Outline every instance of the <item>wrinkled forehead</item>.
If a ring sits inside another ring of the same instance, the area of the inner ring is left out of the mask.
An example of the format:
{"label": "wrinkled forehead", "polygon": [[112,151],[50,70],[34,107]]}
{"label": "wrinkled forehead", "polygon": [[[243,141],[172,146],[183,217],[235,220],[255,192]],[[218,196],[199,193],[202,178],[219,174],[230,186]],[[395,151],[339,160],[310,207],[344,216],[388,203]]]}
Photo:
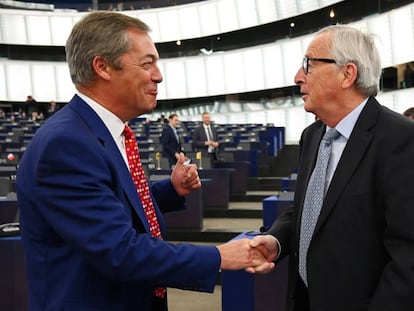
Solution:
{"label": "wrinkled forehead", "polygon": [[332,40],[333,34],[330,32],[325,32],[315,36],[310,43],[306,51],[306,56],[313,57],[330,57],[331,55]]}

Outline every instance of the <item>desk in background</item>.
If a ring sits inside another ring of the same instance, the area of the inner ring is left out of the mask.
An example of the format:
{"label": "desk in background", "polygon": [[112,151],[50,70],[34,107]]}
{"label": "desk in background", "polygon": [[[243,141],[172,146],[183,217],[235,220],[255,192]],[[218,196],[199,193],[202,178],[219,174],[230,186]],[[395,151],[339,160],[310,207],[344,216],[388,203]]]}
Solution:
{"label": "desk in background", "polygon": [[[198,170],[199,177],[202,181],[202,191],[203,209],[213,208],[222,209],[227,209],[229,204],[230,196],[230,181],[231,175],[235,170],[231,168],[214,168],[212,169],[206,169]],[[167,175],[171,174],[171,170],[167,170],[163,169],[160,170],[154,169],[149,170],[150,179],[155,178],[154,175]],[[203,182],[203,180],[208,180],[208,182]]]}
{"label": "desk in background", "polygon": [[[280,261],[271,273],[262,275],[258,274],[252,274],[242,271],[222,271],[222,311],[231,311],[235,310],[240,311],[267,311],[271,310],[276,311],[285,311],[286,307],[288,274],[288,264],[289,258],[287,257]],[[263,209],[263,221],[264,227],[269,228],[274,221],[281,215],[289,205],[293,204],[294,193],[290,192],[283,192],[276,196],[272,196],[264,199],[262,203]],[[234,239],[247,238],[252,238],[260,232],[244,232]]]}
{"label": "desk in background", "polygon": [[268,230],[277,217],[281,215],[285,210],[289,206],[293,204],[294,192],[282,192],[277,195],[265,198],[262,202],[263,212],[263,226]]}
{"label": "desk in background", "polygon": [[[192,230],[201,231],[203,228],[203,186],[198,190],[193,192],[186,196],[186,209],[182,210],[163,213],[166,229]],[[167,175],[161,174],[162,172],[167,173],[161,170],[160,174],[151,174],[149,178],[149,183],[171,177],[168,173]],[[202,184],[206,184],[212,181],[209,179],[201,179]],[[168,170],[169,174],[172,172]]]}
{"label": "desk in background", "polygon": [[[270,311],[285,311],[286,307],[287,293],[288,265],[288,258],[283,258],[278,264],[273,271],[267,274],[251,274],[242,270],[238,271],[222,271],[222,311]],[[234,239],[247,238],[251,238],[256,234],[261,234],[258,232],[244,232]]]}
{"label": "desk in background", "polygon": [[242,195],[246,194],[247,190],[247,186],[249,171],[250,162],[246,161],[234,161],[230,162],[224,161],[217,161],[215,164],[215,168],[229,168],[234,170],[231,175],[230,182],[230,195]]}
{"label": "desk in background", "polygon": [[10,199],[12,198],[3,197],[1,198],[0,199],[0,224],[15,222],[18,210],[17,200],[16,198]]}

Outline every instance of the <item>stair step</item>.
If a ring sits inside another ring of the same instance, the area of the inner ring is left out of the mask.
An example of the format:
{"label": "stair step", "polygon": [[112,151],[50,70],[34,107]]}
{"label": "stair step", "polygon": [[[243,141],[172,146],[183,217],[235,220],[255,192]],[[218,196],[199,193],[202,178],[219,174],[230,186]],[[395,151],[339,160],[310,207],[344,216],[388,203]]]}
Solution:
{"label": "stair step", "polygon": [[252,210],[242,209],[206,209],[205,208],[203,217],[206,218],[258,218],[262,219],[263,218],[263,214],[262,210],[250,209]]}

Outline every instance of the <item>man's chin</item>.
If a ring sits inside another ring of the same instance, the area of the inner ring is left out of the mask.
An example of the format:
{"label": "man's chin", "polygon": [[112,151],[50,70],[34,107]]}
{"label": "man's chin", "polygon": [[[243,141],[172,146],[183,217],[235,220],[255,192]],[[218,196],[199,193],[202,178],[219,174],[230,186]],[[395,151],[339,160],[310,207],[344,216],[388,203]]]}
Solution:
{"label": "man's chin", "polygon": [[309,112],[313,112],[312,106],[307,102],[305,100],[304,105],[304,107],[305,111]]}

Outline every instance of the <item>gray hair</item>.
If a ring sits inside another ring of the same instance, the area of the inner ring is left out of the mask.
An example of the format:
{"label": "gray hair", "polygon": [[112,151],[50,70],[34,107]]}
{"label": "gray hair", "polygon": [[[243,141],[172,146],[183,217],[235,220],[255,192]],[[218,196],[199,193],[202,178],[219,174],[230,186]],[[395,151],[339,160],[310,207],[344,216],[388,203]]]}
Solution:
{"label": "gray hair", "polygon": [[321,29],[316,35],[324,33],[332,33],[332,40],[329,47],[330,49],[331,55],[336,61],[338,65],[343,66],[348,63],[353,63],[357,66],[358,72],[355,84],[356,88],[363,94],[367,96],[376,96],[379,90],[379,83],[382,70],[379,53],[374,41],[374,35],[370,34],[366,34],[352,27],[341,25],[334,25]]}
{"label": "gray hair", "polygon": [[77,23],[74,26],[66,43],[66,60],[68,64],[71,77],[73,84],[86,85],[92,82],[96,79],[96,75],[92,65],[94,57],[99,56],[103,57],[110,65],[117,69],[123,69],[119,59],[120,56],[129,50],[130,46],[127,31],[129,29],[135,29],[146,33],[150,31],[150,27],[140,20],[120,13],[101,11],[97,11],[88,14]]}

